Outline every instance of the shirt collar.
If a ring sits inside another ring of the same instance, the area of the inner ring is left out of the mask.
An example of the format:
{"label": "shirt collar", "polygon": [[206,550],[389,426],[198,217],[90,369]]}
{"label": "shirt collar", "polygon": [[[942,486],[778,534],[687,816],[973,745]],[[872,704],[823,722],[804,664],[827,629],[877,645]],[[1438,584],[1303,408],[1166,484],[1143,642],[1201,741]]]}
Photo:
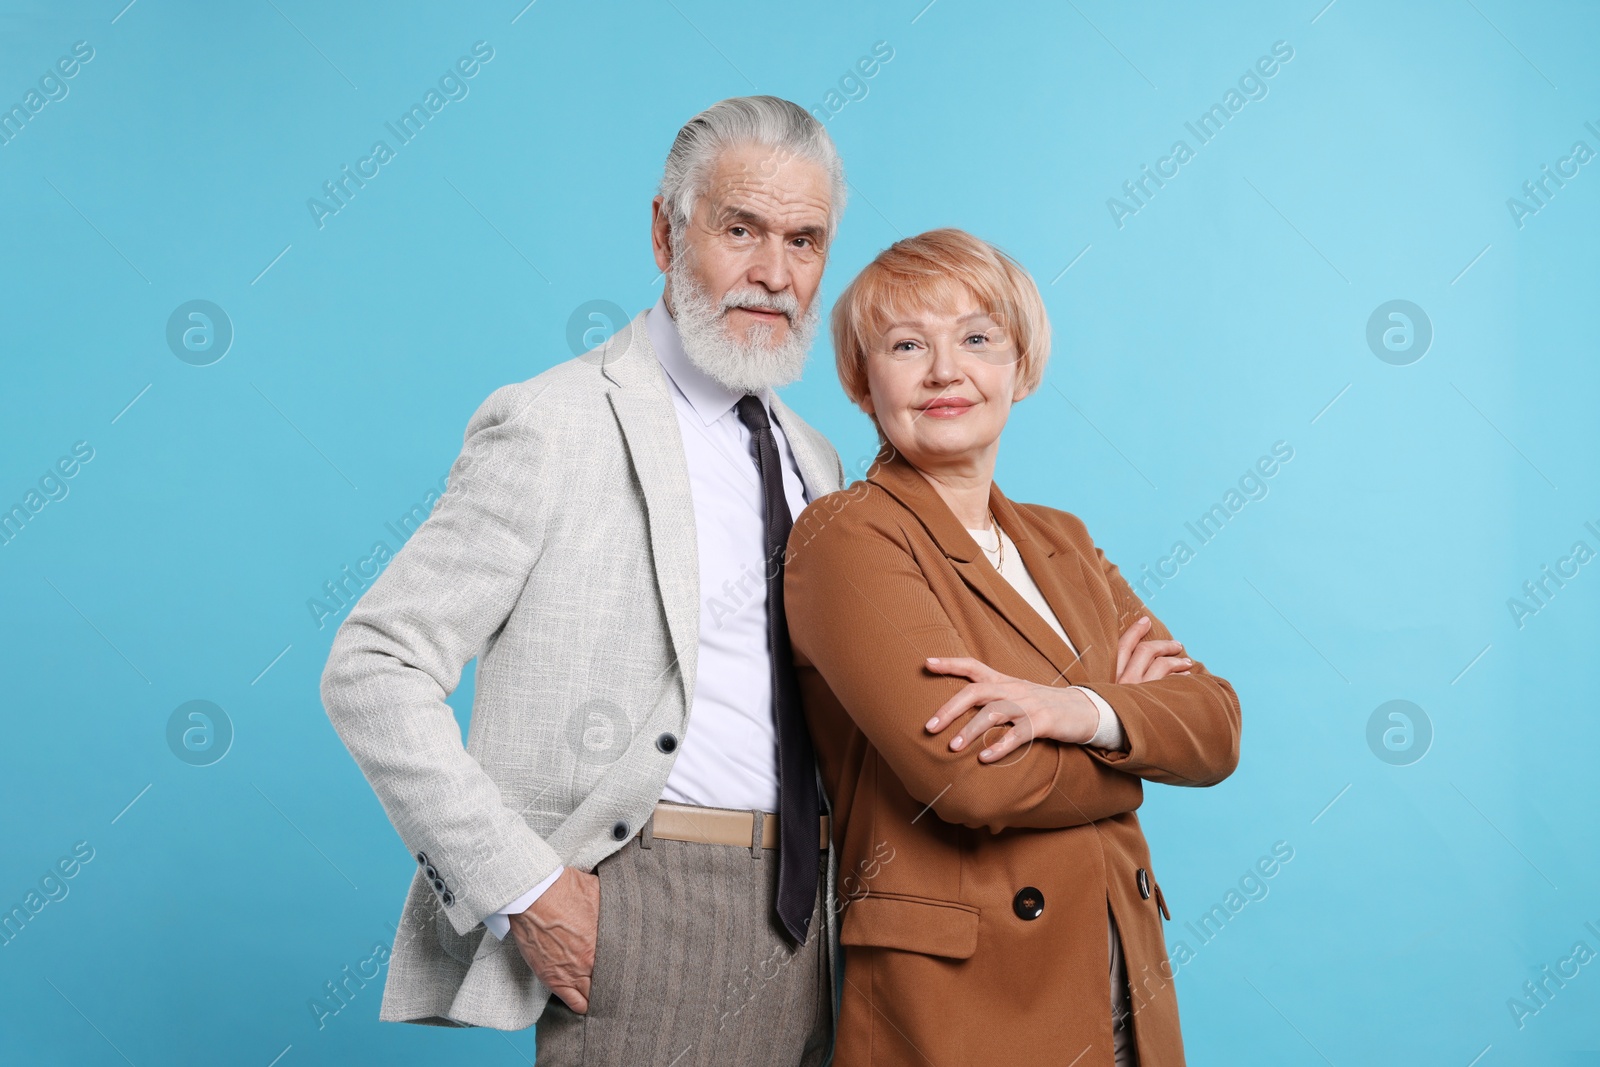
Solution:
{"label": "shirt collar", "polygon": [[[710,376],[691,361],[683,346],[675,321],[666,306],[663,293],[646,317],[646,327],[651,344],[661,365],[673,383],[689,402],[704,424],[709,425],[726,415],[744,394],[730,389]],[[771,418],[771,389],[765,387],[756,393]]]}

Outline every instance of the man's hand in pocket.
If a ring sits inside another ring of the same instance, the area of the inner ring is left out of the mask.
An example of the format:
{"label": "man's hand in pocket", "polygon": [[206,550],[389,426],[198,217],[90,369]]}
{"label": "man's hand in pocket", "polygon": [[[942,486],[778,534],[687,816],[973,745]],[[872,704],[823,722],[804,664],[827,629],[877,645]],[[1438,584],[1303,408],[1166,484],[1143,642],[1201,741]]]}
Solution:
{"label": "man's hand in pocket", "polygon": [[523,957],[540,981],[576,1013],[587,1014],[595,953],[599,908],[599,880],[597,876],[568,866],[527,911],[509,916],[511,932]]}

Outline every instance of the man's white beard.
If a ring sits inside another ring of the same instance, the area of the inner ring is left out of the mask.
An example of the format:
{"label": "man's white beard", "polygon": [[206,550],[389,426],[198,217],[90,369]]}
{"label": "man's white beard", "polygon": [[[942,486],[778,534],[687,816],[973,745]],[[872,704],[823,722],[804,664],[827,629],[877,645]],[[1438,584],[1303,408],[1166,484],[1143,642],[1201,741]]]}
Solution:
{"label": "man's white beard", "polygon": [[[669,269],[674,319],[684,350],[691,362],[719,383],[736,392],[759,392],[763,387],[785,385],[799,378],[820,318],[820,302],[814,299],[804,315],[798,315],[798,301],[791,292],[773,293],[759,286],[732,290],[719,301],[707,295],[680,257]],[[758,324],[749,326],[744,342],[736,340],[727,332],[726,311],[733,307],[762,307],[783,312],[790,321],[784,340],[773,345],[774,325]]]}

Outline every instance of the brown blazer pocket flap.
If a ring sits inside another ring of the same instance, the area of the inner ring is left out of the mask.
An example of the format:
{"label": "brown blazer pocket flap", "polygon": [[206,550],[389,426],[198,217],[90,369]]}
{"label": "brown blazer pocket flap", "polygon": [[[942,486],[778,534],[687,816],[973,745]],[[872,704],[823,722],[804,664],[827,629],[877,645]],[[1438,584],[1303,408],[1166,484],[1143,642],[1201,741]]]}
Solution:
{"label": "brown blazer pocket flap", "polygon": [[968,959],[977,947],[980,915],[977,908],[959,903],[876,893],[870,893],[848,904],[840,930],[840,944],[895,949],[954,959]]}

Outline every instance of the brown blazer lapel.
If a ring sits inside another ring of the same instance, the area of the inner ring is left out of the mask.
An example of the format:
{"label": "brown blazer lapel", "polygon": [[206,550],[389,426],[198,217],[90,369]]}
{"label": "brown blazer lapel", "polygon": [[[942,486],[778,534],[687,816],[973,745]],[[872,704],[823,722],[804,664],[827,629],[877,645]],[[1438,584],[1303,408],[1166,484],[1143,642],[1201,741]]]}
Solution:
{"label": "brown blazer lapel", "polygon": [[[1073,548],[1058,549],[1049,534],[1048,523],[1032,513],[1011,503],[995,484],[991,492],[991,505],[998,521],[1016,544],[1026,568],[1079,652],[1068,680],[1070,684],[1086,684],[1092,680],[1113,680],[1115,658],[1115,634],[1109,636],[1105,620],[1096,609],[1086,560]],[[1010,593],[1019,611],[1025,611],[1028,618],[1039,620],[1048,639],[1062,646],[1060,639],[1028,603],[983,559],[984,566],[992,572],[994,582]],[[1071,652],[1063,647],[1070,660]]]}
{"label": "brown blazer lapel", "polygon": [[1067,684],[1087,684],[1091,679],[1110,678],[1115,648],[1108,647],[1100,618],[1095,611],[1079,553],[1058,550],[1050,539],[1035,535],[1044,532],[1035,517],[1012,504],[992,482],[989,502],[997,521],[1014,542],[1030,574],[1079,652],[1077,656],[1021,594],[995,569],[934,488],[897,452],[887,446],[867,478],[893,495],[928,532],[965,583],[1013,626],[1058,672],[1054,685],[1064,676]]}

